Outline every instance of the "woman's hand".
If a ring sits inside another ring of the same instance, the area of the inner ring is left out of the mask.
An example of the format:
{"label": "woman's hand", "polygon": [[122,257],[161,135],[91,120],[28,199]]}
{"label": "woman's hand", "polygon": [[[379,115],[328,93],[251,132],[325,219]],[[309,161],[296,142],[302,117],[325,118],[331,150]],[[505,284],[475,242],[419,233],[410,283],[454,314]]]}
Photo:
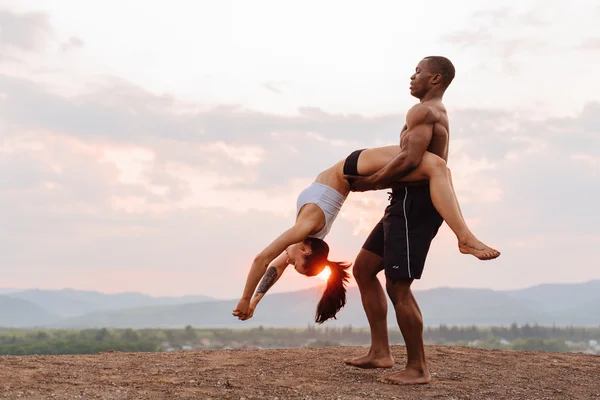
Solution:
{"label": "woman's hand", "polygon": [[[238,317],[238,319],[243,320],[247,319],[249,314],[250,314],[251,317],[250,310],[250,300],[248,299],[242,298],[238,303],[237,307],[234,309],[232,315]],[[252,308],[252,312],[253,314],[253,310]]]}
{"label": "woman's hand", "polygon": [[258,299],[256,298],[252,300],[241,299],[238,304],[236,308],[233,312],[233,315],[238,317],[238,319],[243,321],[251,318],[258,303]]}

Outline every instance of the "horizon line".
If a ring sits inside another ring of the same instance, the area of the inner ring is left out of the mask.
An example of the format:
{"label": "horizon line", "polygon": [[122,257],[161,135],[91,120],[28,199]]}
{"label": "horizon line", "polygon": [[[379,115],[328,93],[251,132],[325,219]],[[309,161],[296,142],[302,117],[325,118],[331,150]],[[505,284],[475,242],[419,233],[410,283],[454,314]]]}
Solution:
{"label": "horizon line", "polygon": [[[29,291],[39,291],[54,292],[71,291],[91,293],[97,293],[105,295],[121,295],[130,294],[147,296],[153,298],[171,298],[194,297],[205,297],[210,300],[225,301],[235,300],[238,297],[230,298],[216,297],[204,294],[161,295],[157,295],[139,291],[104,292],[104,291],[89,289],[80,289],[69,287],[44,289],[32,287],[26,288],[4,287],[0,287],[0,296]],[[500,289],[494,289],[486,287],[439,286],[425,289],[414,289],[413,292],[424,292],[434,290],[446,289],[463,290],[488,290],[496,292],[504,292],[530,289],[536,287],[554,285],[583,285],[595,282],[600,282],[600,279],[591,279],[589,280],[574,282],[547,282],[518,288]],[[323,285],[315,286],[309,288],[296,290],[276,291],[269,293],[272,295],[280,295],[318,290],[322,290]],[[346,289],[358,288],[358,285],[348,285]]]}

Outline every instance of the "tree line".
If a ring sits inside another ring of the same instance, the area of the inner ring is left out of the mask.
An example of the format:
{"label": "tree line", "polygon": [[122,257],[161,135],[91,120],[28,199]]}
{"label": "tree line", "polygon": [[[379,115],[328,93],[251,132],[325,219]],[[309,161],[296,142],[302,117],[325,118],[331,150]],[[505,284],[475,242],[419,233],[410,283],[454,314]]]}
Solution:
{"label": "tree line", "polygon": [[[250,329],[202,329],[188,326],[183,329],[110,329],[106,328],[73,330],[38,330],[0,329],[0,355],[59,354],[92,354],[105,351],[145,352],[168,351],[186,349],[261,348],[293,348],[310,346],[314,347],[346,345],[367,346],[370,342],[369,330],[365,328],[343,327],[318,327],[311,325],[304,329],[269,328],[261,327]],[[600,341],[600,327],[549,327],[527,324],[520,326],[513,324],[506,327],[447,326],[425,327],[423,332],[426,343],[440,345],[467,345],[488,348],[501,348],[518,350],[571,351],[566,342],[585,343],[591,340]],[[402,344],[403,340],[399,329],[390,329],[389,335],[391,344]]]}

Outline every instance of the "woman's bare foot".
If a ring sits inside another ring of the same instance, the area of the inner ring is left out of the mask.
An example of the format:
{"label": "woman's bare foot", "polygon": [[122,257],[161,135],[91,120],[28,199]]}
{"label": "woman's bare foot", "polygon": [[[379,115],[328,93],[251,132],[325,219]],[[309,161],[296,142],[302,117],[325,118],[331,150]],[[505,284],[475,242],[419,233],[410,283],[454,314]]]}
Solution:
{"label": "woman's bare foot", "polygon": [[476,257],[481,260],[489,260],[497,258],[502,253],[486,245],[477,239],[473,236],[463,239],[459,239],[459,244],[458,244],[460,252],[464,254],[470,254]]}
{"label": "woman's bare foot", "polygon": [[386,375],[379,379],[381,382],[391,384],[402,385],[425,384],[429,383],[431,380],[431,376],[428,369],[421,369],[406,367],[405,369],[399,372],[394,373]]}
{"label": "woman's bare foot", "polygon": [[367,355],[360,357],[343,360],[348,365],[353,366],[359,368],[371,369],[372,368],[390,368],[394,366],[394,360],[390,354],[382,356],[374,356],[370,351]]}

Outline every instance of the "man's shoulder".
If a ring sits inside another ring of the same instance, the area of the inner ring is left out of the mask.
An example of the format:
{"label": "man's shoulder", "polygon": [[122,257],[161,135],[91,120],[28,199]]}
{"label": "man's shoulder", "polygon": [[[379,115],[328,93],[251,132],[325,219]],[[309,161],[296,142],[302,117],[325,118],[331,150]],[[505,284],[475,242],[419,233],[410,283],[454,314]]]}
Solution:
{"label": "man's shoulder", "polygon": [[423,103],[419,103],[410,108],[407,114],[407,124],[409,127],[421,124],[435,124],[439,120],[440,116],[440,111],[433,104]]}

